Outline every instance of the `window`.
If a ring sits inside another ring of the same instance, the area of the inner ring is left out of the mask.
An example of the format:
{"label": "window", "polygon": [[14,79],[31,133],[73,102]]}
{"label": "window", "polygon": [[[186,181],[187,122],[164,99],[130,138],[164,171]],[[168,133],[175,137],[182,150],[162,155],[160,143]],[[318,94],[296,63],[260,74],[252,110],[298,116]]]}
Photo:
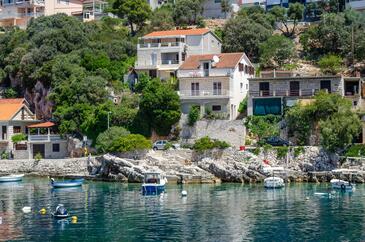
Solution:
{"label": "window", "polygon": [[240,63],[239,64],[239,70],[240,72],[244,71],[244,64]]}
{"label": "window", "polygon": [[212,105],[212,111],[221,111],[221,105]]}
{"label": "window", "polygon": [[357,101],[353,101],[353,106],[356,107],[357,105]]}
{"label": "window", "polygon": [[260,96],[269,96],[270,94],[270,83],[268,82],[260,82],[259,84]]}
{"label": "window", "polygon": [[221,0],[214,0],[215,3],[221,3]]}
{"label": "window", "polygon": [[321,81],[320,82],[320,89],[323,90],[328,91],[326,92],[331,93],[331,81],[329,80],[323,80]]}
{"label": "window", "polygon": [[15,150],[27,150],[27,145],[25,144],[15,144]]}
{"label": "window", "polygon": [[240,92],[243,93],[243,83],[240,83]]}
{"label": "window", "polygon": [[14,126],[13,129],[13,133],[21,133],[21,127],[19,126]]}
{"label": "window", "polygon": [[210,63],[208,62],[204,63],[203,66],[204,76],[209,76],[209,71]]}
{"label": "window", "polygon": [[52,148],[53,152],[60,152],[60,144],[52,144]]}
{"label": "window", "polygon": [[214,82],[213,85],[213,95],[222,95],[222,87],[221,82]]}

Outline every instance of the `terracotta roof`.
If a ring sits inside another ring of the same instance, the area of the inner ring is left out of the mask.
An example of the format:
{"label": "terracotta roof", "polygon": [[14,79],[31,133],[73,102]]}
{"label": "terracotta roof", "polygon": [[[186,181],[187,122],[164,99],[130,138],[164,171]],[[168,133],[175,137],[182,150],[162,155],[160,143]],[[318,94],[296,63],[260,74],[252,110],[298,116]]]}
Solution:
{"label": "terracotta roof", "polygon": [[184,29],[176,30],[158,31],[152,32],[144,36],[145,37],[160,37],[171,36],[190,35],[202,35],[209,32],[211,30],[204,28],[201,28],[197,29]]}
{"label": "terracotta roof", "polygon": [[48,122],[50,121],[46,122],[30,125],[26,127],[30,128],[47,128],[55,126],[56,125],[52,122]]}
{"label": "terracotta roof", "polygon": [[11,120],[14,115],[21,109],[23,105],[25,100],[20,98],[18,99],[0,99],[0,120],[5,121]]}
{"label": "terracotta roof", "polygon": [[214,55],[219,57],[219,61],[215,66],[214,68],[234,68],[238,63],[241,59],[244,54],[245,53],[220,53],[222,54],[217,54],[197,55],[193,55],[188,57],[185,61],[180,67],[179,69],[184,70],[191,70],[198,69],[202,61],[208,60],[212,60]]}

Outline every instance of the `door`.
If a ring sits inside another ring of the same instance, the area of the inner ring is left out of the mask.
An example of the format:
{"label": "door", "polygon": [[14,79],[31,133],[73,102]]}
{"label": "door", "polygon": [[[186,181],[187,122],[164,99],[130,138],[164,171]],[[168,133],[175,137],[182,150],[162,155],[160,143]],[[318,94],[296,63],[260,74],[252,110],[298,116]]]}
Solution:
{"label": "door", "polygon": [[199,83],[191,83],[191,95],[194,96],[199,96]]}
{"label": "door", "polygon": [[299,93],[300,85],[299,81],[291,81],[290,84],[290,96],[299,96]]}
{"label": "door", "polygon": [[269,96],[270,94],[270,86],[269,82],[262,82],[260,83],[259,84],[260,96]]}
{"label": "door", "polygon": [[328,91],[326,92],[331,93],[331,81],[329,80],[322,80],[320,83],[320,89],[323,90]]}
{"label": "door", "polygon": [[207,62],[203,64],[204,72],[204,76],[209,76],[209,63]]}
{"label": "door", "polygon": [[36,154],[40,153],[43,159],[44,157],[45,159],[45,144],[33,144],[33,158],[34,158]]}
{"label": "door", "polygon": [[2,140],[7,140],[7,126],[2,126]]}
{"label": "door", "polygon": [[221,82],[214,82],[213,85],[213,95],[222,95],[222,87]]}

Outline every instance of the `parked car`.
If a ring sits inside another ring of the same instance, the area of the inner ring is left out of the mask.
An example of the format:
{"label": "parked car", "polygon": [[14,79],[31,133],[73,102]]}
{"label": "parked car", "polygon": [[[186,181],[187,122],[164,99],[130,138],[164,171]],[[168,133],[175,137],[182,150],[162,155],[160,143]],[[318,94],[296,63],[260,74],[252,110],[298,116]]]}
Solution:
{"label": "parked car", "polygon": [[[165,150],[165,145],[166,147],[167,143],[170,143],[166,140],[157,140],[153,145],[153,150]],[[180,145],[178,144],[172,144],[172,148],[176,149],[180,148]]]}
{"label": "parked car", "polygon": [[264,139],[265,143],[266,143],[273,146],[288,146],[292,144],[289,141],[285,140],[280,137],[276,136],[271,136],[273,137],[269,137]]}

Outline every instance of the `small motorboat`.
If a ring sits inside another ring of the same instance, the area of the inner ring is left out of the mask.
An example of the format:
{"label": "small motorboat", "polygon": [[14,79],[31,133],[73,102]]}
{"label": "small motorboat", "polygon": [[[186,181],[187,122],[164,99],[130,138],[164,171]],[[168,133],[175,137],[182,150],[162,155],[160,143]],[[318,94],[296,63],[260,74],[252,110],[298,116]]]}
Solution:
{"label": "small motorboat", "polygon": [[282,178],[278,177],[269,177],[265,179],[264,180],[264,184],[265,188],[281,188],[285,186],[284,180]]}
{"label": "small motorboat", "polygon": [[350,182],[338,179],[332,179],[330,182],[333,189],[341,189],[343,191],[351,191],[355,190],[355,184],[351,183]]}
{"label": "small motorboat", "polygon": [[58,205],[53,213],[51,213],[53,217],[58,218],[56,219],[61,219],[68,218],[69,216],[69,214],[67,210],[64,206],[63,204],[58,204]]}
{"label": "small motorboat", "polygon": [[143,195],[158,195],[164,192],[165,188],[165,184],[167,183],[167,179],[164,176],[157,172],[149,172],[144,174],[144,181],[142,185],[142,191]]}
{"label": "small motorboat", "polygon": [[22,181],[22,180],[24,176],[24,174],[20,174],[16,175],[17,174],[10,174],[12,175],[1,176],[0,178],[0,182],[15,182]]}
{"label": "small motorboat", "polygon": [[84,179],[80,178],[81,179],[73,179],[64,181],[56,182],[52,177],[51,180],[51,184],[53,188],[65,188],[78,187],[83,185]]}

